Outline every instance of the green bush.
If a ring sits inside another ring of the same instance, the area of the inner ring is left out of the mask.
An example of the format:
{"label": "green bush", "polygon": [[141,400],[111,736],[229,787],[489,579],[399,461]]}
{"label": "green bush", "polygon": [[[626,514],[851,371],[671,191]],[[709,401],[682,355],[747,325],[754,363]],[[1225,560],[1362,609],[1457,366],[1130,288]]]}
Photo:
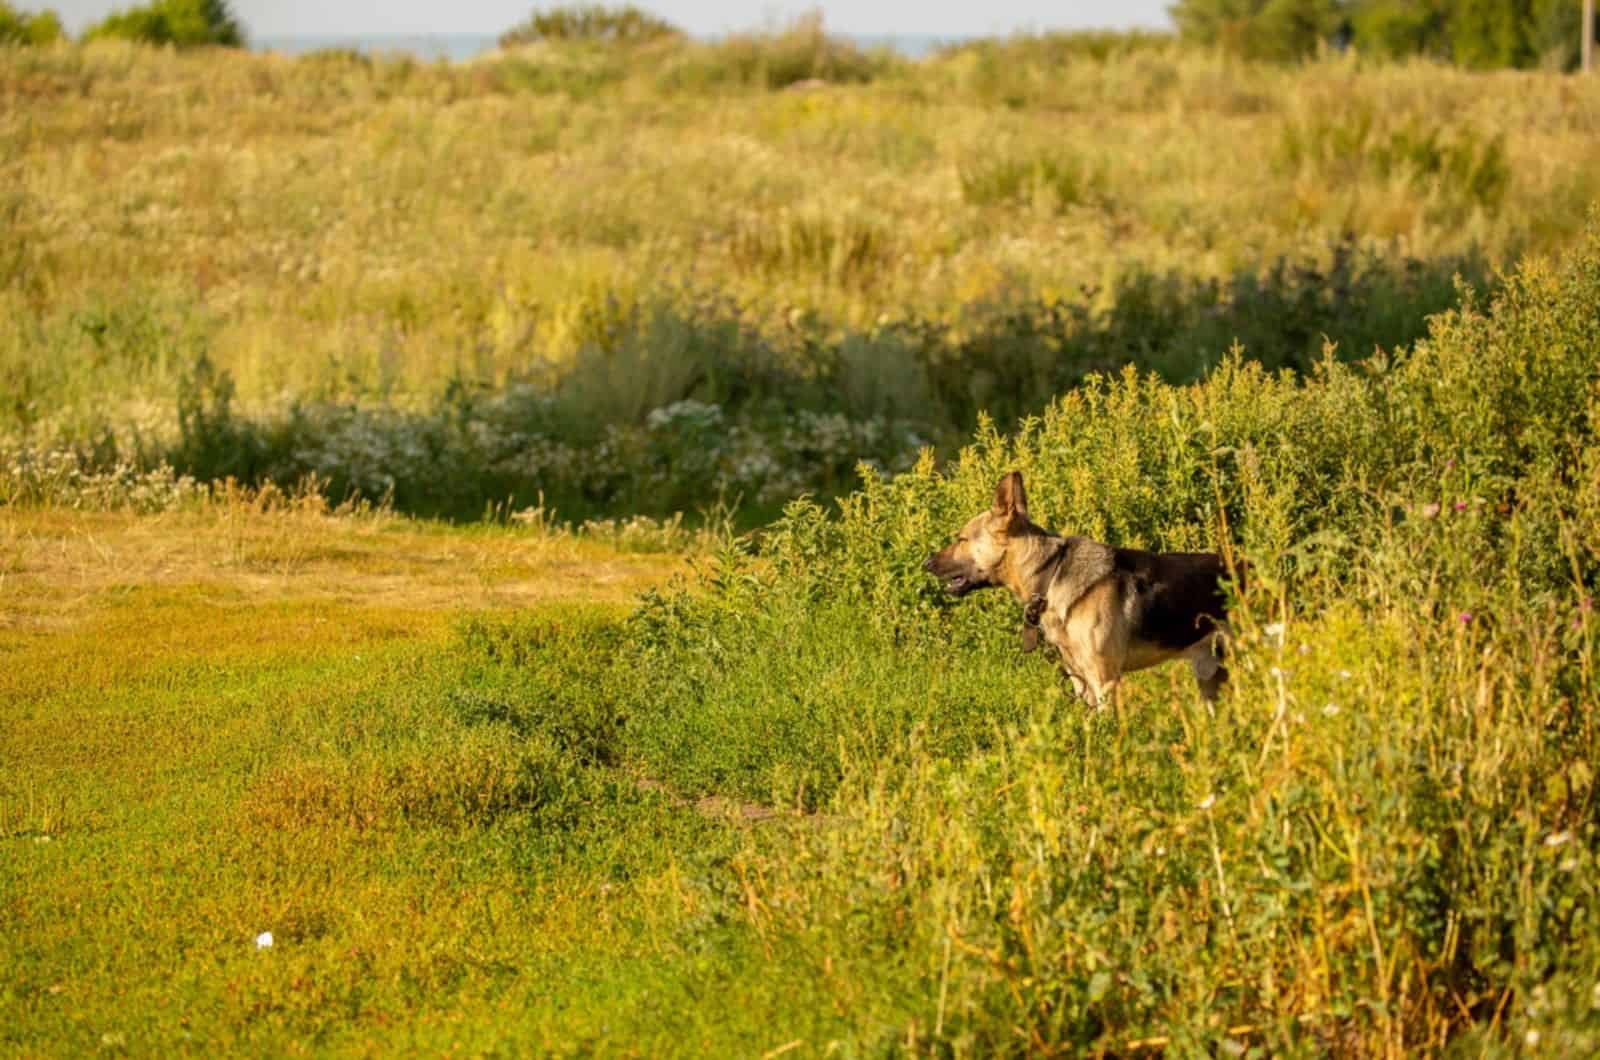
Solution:
{"label": "green bush", "polygon": [[65,40],[66,35],[59,17],[52,9],[30,14],[16,9],[11,5],[0,0],[0,45],[45,46]]}
{"label": "green bush", "polygon": [[828,35],[819,13],[797,19],[787,28],[775,34],[733,35],[715,42],[691,44],[663,61],[659,79],[665,89],[760,88],[778,90],[810,82],[865,83],[877,80],[903,61],[886,50],[864,51],[847,40]]}
{"label": "green bush", "polygon": [[526,20],[499,36],[499,47],[510,48],[542,41],[593,41],[624,44],[638,43],[680,36],[682,32],[669,22],[631,5],[613,8],[595,4],[557,7],[546,11],[535,11]]}
{"label": "green bush", "polygon": [[1306,58],[1329,44],[1345,43],[1363,52],[1393,59],[1417,55],[1447,60],[1471,68],[1527,67],[1542,64],[1568,69],[1575,65],[1580,16],[1579,4],[1559,0],[1180,0],[1171,10],[1183,38],[1221,47],[1249,57],[1282,61]]}
{"label": "green bush", "polygon": [[245,41],[244,30],[225,0],[156,0],[150,4],[117,12],[85,31],[83,39],[120,39],[155,45],[172,45],[181,48],[210,45],[242,47]]}
{"label": "green bush", "polygon": [[[1560,269],[1524,266],[1485,311],[1473,302],[1440,317],[1413,348],[1354,367],[1328,360],[1303,379],[1232,359],[1203,383],[1178,388],[1131,371],[1068,394],[1010,438],[989,428],[946,470],[927,460],[895,479],[874,475],[834,513],[800,501],[763,538],[759,555],[725,554],[699,589],[650,596],[616,644],[618,670],[630,676],[616,760],[686,792],[725,792],[821,810],[818,826],[749,853],[740,905],[786,960],[849,961],[854,976],[895,975],[895,1017],[959,1052],[1135,1052],[1135,1041],[1196,1053],[1375,1053],[1460,1043],[1469,1051],[1543,1041],[1561,1055],[1589,1054],[1600,1041],[1591,990],[1600,952],[1600,804],[1592,766],[1600,738],[1590,719],[1600,657],[1600,226]],[[1161,670],[1129,681],[1122,715],[1088,716],[1064,694],[1048,660],[1017,654],[1017,604],[997,597],[953,604],[920,569],[924,556],[989,499],[1000,473],[1026,472],[1035,516],[1046,525],[1132,546],[1189,550],[1229,542],[1252,561],[1256,578],[1237,608],[1229,695],[1212,713],[1183,674]]]}

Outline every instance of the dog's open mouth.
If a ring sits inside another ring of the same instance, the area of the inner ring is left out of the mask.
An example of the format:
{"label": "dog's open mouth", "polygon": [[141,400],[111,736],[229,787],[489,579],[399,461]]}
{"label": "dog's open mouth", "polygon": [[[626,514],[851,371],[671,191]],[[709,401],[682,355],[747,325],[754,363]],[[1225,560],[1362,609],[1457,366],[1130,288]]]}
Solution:
{"label": "dog's open mouth", "polygon": [[967,576],[960,574],[950,575],[946,580],[946,589],[950,594],[958,597],[964,595],[975,586]]}

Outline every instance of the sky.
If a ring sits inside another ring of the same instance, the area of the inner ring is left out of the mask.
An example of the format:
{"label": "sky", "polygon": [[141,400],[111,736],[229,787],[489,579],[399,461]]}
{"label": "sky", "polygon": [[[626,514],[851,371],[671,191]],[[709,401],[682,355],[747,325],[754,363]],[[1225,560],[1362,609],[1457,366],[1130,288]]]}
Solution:
{"label": "sky", "polygon": [[[1169,0],[991,0],[979,4],[929,3],[925,0],[790,0],[776,3],[733,0],[632,0],[635,4],[696,34],[707,35],[781,25],[796,14],[820,7],[829,30],[853,34],[895,34],[944,36],[1003,35],[1018,31],[1076,28],[1164,27]],[[557,0],[363,0],[233,0],[232,7],[252,37],[399,34],[496,34],[518,22],[536,7],[556,6]],[[30,10],[48,7],[57,11],[73,33],[115,9],[131,6],[136,0],[23,0],[13,6]]]}

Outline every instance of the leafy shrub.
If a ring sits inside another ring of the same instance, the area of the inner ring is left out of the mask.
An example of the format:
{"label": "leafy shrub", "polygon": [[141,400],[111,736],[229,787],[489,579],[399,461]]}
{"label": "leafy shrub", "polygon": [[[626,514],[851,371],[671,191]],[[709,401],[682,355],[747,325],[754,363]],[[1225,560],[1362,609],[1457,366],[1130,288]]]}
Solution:
{"label": "leafy shrub", "polygon": [[669,22],[631,5],[613,8],[595,4],[556,7],[546,11],[535,11],[526,20],[499,36],[499,47],[510,48],[542,41],[595,41],[620,44],[638,43],[682,35],[681,31]]}
{"label": "leafy shrub", "polygon": [[827,35],[819,12],[801,17],[780,33],[764,35],[733,35],[716,42],[690,45],[664,62],[659,77],[664,87],[698,89],[729,87],[752,87],[776,90],[807,82],[866,83],[881,77],[901,61],[887,51],[868,52],[843,39]]}
{"label": "leafy shrub", "polygon": [[243,47],[245,39],[244,30],[225,0],[156,0],[150,4],[117,12],[85,31],[83,39],[120,39],[155,45],[171,45],[182,48],[209,45]]}
{"label": "leafy shrub", "polygon": [[[636,615],[615,665],[637,679],[619,760],[690,791],[730,791],[823,809],[827,823],[771,850],[752,849],[741,903],[765,938],[819,955],[865,952],[895,972],[916,1025],[956,1051],[1133,1051],[1132,1041],[1206,1052],[1374,1052],[1455,1041],[1486,1049],[1507,1026],[1515,1041],[1586,1053],[1597,1041],[1591,993],[1600,911],[1600,800],[1590,763],[1600,748],[1583,706],[1595,697],[1600,632],[1592,603],[1600,578],[1600,218],[1584,249],[1559,269],[1522,268],[1485,312],[1474,303],[1440,317],[1415,347],[1355,368],[1329,361],[1301,379],[1232,359],[1204,383],[1179,388],[1130,372],[1068,394],[1011,438],[986,428],[953,466],[867,480],[834,514],[800,501],[764,536],[760,555],[725,554],[700,589],[651,596]],[[1230,696],[1211,714],[1181,677],[1158,673],[1130,681],[1131,713],[1087,717],[1063,695],[1047,663],[1016,655],[1016,604],[1003,598],[952,603],[920,570],[923,557],[988,500],[999,474],[1024,469],[1039,522],[1127,545],[1185,550],[1230,542],[1251,559],[1257,577],[1237,608]]]}
{"label": "leafy shrub", "polygon": [[66,35],[59,17],[53,10],[46,10],[30,14],[0,0],[0,45],[45,46],[65,40]]}

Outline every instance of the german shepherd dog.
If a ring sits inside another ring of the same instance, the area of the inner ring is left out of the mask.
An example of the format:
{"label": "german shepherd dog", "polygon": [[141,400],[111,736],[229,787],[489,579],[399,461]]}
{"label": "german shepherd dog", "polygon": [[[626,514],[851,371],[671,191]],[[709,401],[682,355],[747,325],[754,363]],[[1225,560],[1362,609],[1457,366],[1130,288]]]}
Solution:
{"label": "german shepherd dog", "polygon": [[1000,480],[992,507],[969,520],[953,543],[932,555],[924,566],[956,597],[987,587],[1005,587],[1025,607],[1024,650],[1033,651],[1040,635],[1059,652],[1061,666],[1079,695],[1098,708],[1113,700],[1122,674],[1180,658],[1188,659],[1205,700],[1213,701],[1227,678],[1216,641],[1226,633],[1226,599],[1221,583],[1230,576],[1222,557],[1214,553],[1154,553],[1114,547],[1081,537],[1055,535],[1030,522],[1021,472],[1013,471]]}

